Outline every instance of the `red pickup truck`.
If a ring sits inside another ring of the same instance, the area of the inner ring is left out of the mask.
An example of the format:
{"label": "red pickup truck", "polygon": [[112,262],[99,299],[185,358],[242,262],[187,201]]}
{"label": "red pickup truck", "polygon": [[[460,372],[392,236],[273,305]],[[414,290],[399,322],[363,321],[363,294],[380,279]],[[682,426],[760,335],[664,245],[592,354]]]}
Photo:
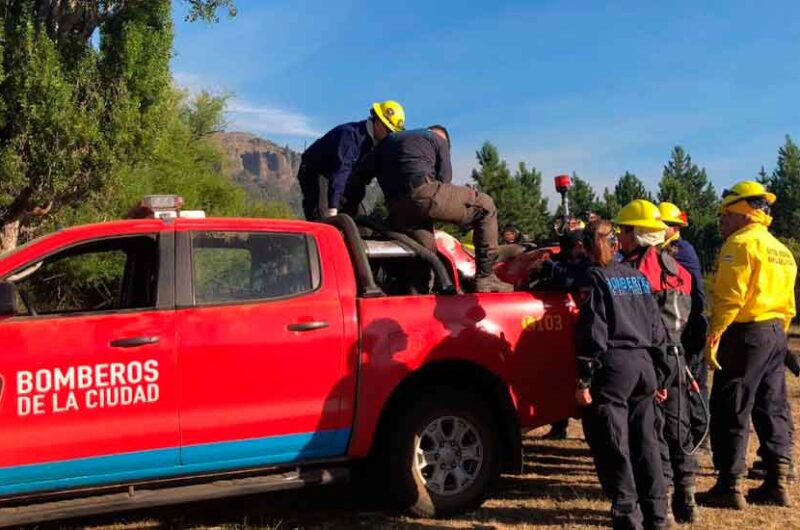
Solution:
{"label": "red pickup truck", "polygon": [[[387,233],[364,239],[352,219],[343,215],[324,223],[262,219],[205,218],[147,219],[109,222],[60,230],[0,256],[0,424],[0,524],[7,525],[345,480],[355,463],[367,461],[393,502],[417,515],[443,516],[479,506],[501,472],[514,473],[522,469],[521,432],[572,415],[575,368],[572,338],[576,309],[570,294],[561,292],[463,293],[460,284],[470,272],[461,247],[442,235],[438,257],[399,235]],[[424,295],[406,278],[422,274],[435,279],[433,292]]]}

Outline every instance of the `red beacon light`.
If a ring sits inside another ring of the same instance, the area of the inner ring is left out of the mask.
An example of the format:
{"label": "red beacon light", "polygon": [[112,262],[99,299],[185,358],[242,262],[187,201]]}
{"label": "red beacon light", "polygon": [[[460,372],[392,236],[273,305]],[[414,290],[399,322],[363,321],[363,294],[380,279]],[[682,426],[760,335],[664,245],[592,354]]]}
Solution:
{"label": "red beacon light", "polygon": [[566,193],[571,186],[571,178],[567,175],[559,175],[554,178],[555,185],[557,192],[562,193]]}

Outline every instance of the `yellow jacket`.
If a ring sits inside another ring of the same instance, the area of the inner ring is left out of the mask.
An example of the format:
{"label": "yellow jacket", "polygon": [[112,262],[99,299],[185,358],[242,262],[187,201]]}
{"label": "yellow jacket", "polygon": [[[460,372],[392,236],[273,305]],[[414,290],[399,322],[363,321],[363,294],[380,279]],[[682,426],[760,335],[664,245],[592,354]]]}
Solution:
{"label": "yellow jacket", "polygon": [[767,227],[753,222],[728,237],[721,248],[711,303],[712,312],[709,327],[709,334],[720,336],[731,323],[742,323],[781,319],[787,331],[796,313],[794,287],[797,274],[797,266],[791,252],[768,231]]}

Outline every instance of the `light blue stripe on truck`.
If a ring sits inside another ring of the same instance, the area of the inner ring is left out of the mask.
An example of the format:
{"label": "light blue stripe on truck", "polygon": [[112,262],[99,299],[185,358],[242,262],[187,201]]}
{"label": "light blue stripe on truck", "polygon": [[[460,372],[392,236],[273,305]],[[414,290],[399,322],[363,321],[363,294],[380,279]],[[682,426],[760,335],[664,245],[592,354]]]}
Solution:
{"label": "light blue stripe on truck", "polygon": [[0,495],[8,495],[77,488],[162,478],[168,478],[187,474],[206,473],[340,456],[345,454],[350,434],[350,429],[333,430],[186,446],[120,454],[0,468]]}

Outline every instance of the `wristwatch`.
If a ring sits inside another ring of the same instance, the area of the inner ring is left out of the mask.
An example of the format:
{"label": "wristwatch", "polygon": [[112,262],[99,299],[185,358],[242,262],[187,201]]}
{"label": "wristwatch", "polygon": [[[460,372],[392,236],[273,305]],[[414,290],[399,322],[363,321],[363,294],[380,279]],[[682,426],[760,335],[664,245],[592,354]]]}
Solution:
{"label": "wristwatch", "polygon": [[591,385],[591,381],[586,379],[582,379],[578,378],[576,382],[576,388],[582,390],[589,389]]}

